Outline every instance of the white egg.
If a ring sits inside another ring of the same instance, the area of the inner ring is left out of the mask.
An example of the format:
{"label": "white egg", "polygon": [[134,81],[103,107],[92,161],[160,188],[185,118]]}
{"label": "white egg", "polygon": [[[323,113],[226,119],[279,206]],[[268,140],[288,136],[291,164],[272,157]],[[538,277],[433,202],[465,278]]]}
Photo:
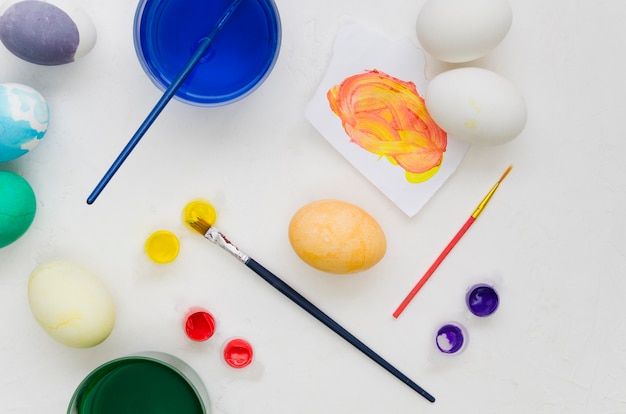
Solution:
{"label": "white egg", "polygon": [[65,261],[54,261],[43,265],[34,270],[30,277],[28,285],[28,298],[32,313],[39,325],[53,338],[59,342],[70,347],[83,348],[92,347],[99,344],[109,336],[115,324],[115,308],[111,295],[99,279],[92,273],[86,269],[74,263]]}
{"label": "white egg", "polygon": [[442,61],[454,63],[466,62],[477,59],[485,55],[495,48],[504,38],[508,32],[512,22],[512,10],[506,0],[429,0],[422,8],[417,19],[416,30],[419,41],[422,46],[430,55]]}
{"label": "white egg", "polygon": [[437,124],[450,135],[460,140],[475,144],[498,145],[511,141],[520,134],[526,124],[527,116],[525,101],[515,86],[507,79],[491,71],[482,68],[466,67],[443,72],[432,79],[427,86],[425,93],[425,105],[430,115]]}

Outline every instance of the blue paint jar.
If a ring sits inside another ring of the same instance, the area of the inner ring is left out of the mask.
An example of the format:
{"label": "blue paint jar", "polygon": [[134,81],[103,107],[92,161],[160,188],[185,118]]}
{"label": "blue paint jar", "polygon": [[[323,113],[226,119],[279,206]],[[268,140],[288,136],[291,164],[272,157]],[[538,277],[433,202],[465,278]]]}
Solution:
{"label": "blue paint jar", "polygon": [[[209,49],[174,96],[179,101],[200,106],[215,106],[228,104],[239,100],[253,92],[269,75],[278,57],[281,40],[281,25],[278,11],[273,0],[243,0],[223,28],[216,36]],[[142,0],[137,8],[134,24],[134,44],[140,62],[144,70],[156,86],[163,91],[168,87],[203,40],[231,4],[233,0]]]}

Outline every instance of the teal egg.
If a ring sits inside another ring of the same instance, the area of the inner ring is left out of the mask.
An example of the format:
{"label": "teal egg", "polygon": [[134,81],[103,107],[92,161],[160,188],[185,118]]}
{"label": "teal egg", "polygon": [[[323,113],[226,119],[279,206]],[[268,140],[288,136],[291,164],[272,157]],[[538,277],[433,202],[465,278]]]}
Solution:
{"label": "teal egg", "polygon": [[0,249],[14,242],[22,236],[28,229],[32,223],[36,212],[36,199],[32,188],[28,182],[20,176],[10,171],[0,171]]}
{"label": "teal egg", "polygon": [[49,108],[43,96],[31,87],[15,83],[0,84],[0,163],[13,160],[27,153],[36,146],[46,133],[49,121]]}

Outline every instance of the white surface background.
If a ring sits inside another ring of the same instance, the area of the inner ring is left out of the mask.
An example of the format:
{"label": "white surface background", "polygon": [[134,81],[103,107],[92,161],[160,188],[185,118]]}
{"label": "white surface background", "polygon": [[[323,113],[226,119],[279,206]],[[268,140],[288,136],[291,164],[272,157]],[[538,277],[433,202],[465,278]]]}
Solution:
{"label": "white surface background", "polygon": [[[0,47],[0,82],[22,82],[42,92],[53,111],[49,132],[35,152],[0,167],[24,175],[37,193],[39,213],[25,237],[0,251],[0,412],[5,413],[63,413],[75,387],[89,371],[107,360],[141,350],[167,351],[184,359],[198,371],[211,394],[213,413],[574,413],[626,413],[625,184],[624,151],[626,5],[621,0],[510,0],[515,20],[506,39],[492,54],[476,63],[500,73],[517,85],[528,103],[528,126],[516,140],[501,147],[471,148],[456,173],[416,217],[409,219],[338,154],[305,120],[302,111],[326,69],[336,32],[344,22],[356,20],[392,37],[414,37],[415,20],[424,0],[325,0],[307,1],[277,0],[283,23],[283,46],[275,70],[262,87],[242,102],[216,109],[196,108],[172,102],[96,203],[87,207],[85,198],[159,97],[135,58],[131,31],[136,2],[83,0],[83,6],[95,21],[99,36],[95,49],[80,61],[64,67],[40,67],[21,61]],[[96,271],[111,291],[117,304],[117,325],[108,340],[93,349],[68,349],[49,338],[34,321],[28,307],[26,286],[29,274],[39,264],[52,259],[68,259]],[[365,273],[343,277],[322,274],[299,261],[288,244],[287,227],[292,214],[305,203],[318,198],[339,198],[363,207],[377,219],[388,236],[388,253],[380,264]],[[179,214],[187,201],[199,197],[210,199],[218,209],[218,227],[238,245],[275,272],[438,398],[430,404],[280,295],[225,252],[182,227]],[[470,345],[462,355],[444,364],[429,362],[433,329],[441,322],[462,317],[466,285],[494,273],[502,277],[502,307],[492,318],[470,326]],[[399,320],[390,314],[466,219],[509,162],[515,167],[484,213]],[[239,334],[252,342],[263,371],[256,377],[225,369],[218,352],[223,340]],[[172,266],[157,268],[146,260],[141,249],[148,234],[161,227],[176,231],[182,240],[181,256]],[[218,318],[219,332],[210,342],[196,345],[185,338],[179,325],[186,308],[204,305]]]}

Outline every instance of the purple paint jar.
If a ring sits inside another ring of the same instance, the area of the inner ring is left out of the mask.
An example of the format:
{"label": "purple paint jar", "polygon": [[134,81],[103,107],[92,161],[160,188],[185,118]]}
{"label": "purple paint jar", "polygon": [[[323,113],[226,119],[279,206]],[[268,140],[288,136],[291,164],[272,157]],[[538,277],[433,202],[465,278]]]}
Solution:
{"label": "purple paint jar", "polygon": [[498,294],[493,286],[486,284],[478,284],[471,287],[466,294],[466,303],[468,308],[473,315],[480,317],[485,317],[489,316],[495,312],[499,305],[499,298]]}
{"label": "purple paint jar", "polygon": [[438,329],[435,336],[435,343],[439,351],[445,354],[456,354],[463,350],[467,342],[467,332],[463,326],[455,322],[451,322],[445,324]]}

